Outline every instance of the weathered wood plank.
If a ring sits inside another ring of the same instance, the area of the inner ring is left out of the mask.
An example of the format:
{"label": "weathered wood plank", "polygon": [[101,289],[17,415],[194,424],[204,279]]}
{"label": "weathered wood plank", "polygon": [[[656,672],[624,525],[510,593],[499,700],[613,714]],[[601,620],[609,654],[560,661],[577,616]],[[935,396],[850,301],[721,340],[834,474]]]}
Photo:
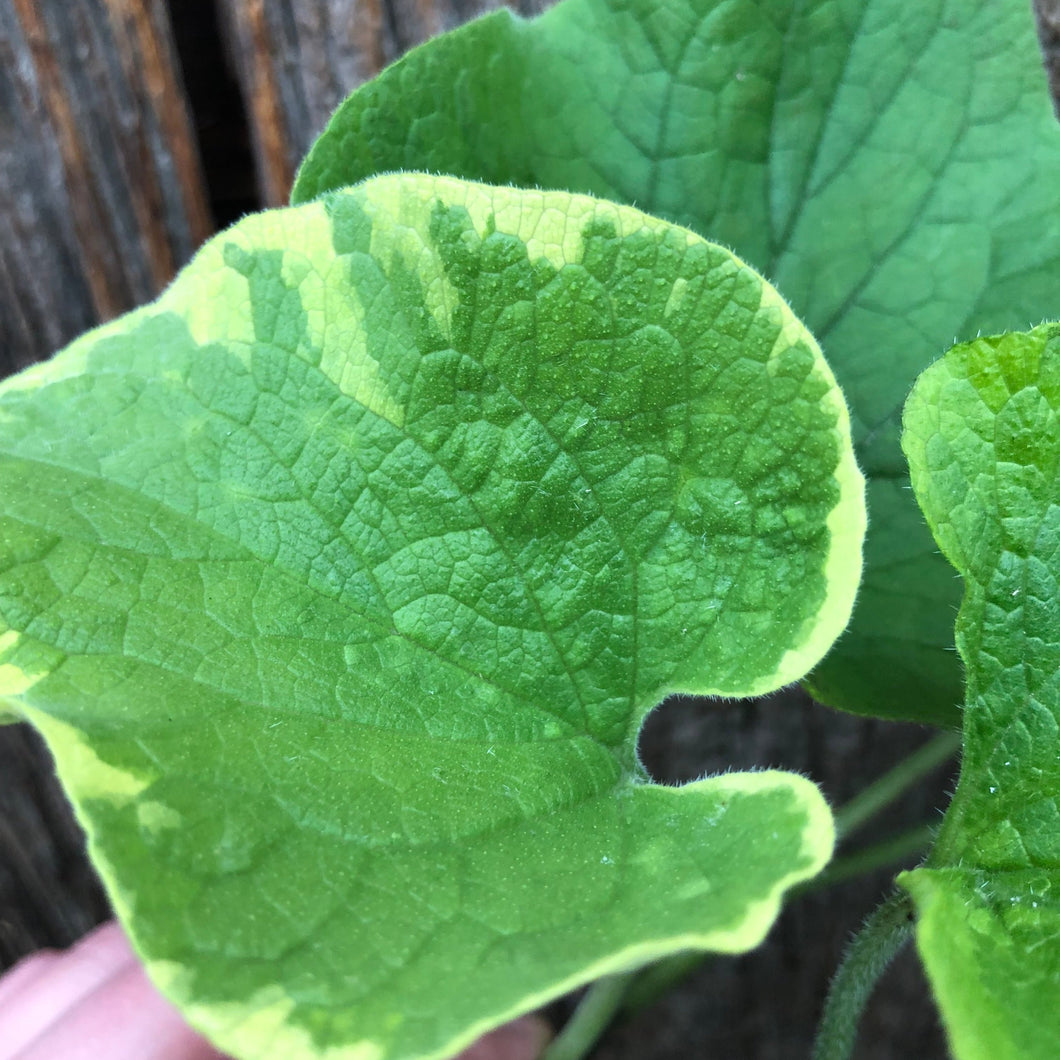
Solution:
{"label": "weathered wood plank", "polygon": [[67,946],[109,915],[109,907],[100,884],[84,853],[84,839],[56,777],[52,761],[40,737],[26,724],[0,727],[0,969],[7,967],[24,954],[42,946]]}
{"label": "weathered wood plank", "polygon": [[1060,0],[1034,0],[1034,4],[1045,66],[1049,76],[1050,87],[1058,116],[1060,116]]}
{"label": "weathered wood plank", "polygon": [[7,0],[0,4],[0,369],[8,371],[50,354],[86,328],[154,297],[212,229],[194,136],[184,100],[165,2],[154,0]]}
{"label": "weathered wood plank", "polygon": [[[338,103],[357,85],[370,78],[412,46],[500,5],[500,0],[218,0],[241,88],[252,135],[258,179],[264,203],[272,206],[285,204],[298,164]],[[551,5],[552,0],[512,0],[506,5],[528,17]]]}

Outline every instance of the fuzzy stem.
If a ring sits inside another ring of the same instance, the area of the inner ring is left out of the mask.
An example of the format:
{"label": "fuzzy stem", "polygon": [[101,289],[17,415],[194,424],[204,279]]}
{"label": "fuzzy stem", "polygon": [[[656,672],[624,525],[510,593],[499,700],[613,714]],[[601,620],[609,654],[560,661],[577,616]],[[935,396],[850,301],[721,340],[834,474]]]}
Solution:
{"label": "fuzzy stem", "polygon": [[849,1060],[855,1044],[859,1022],[865,1006],[881,975],[911,935],[913,926],[912,906],[909,897],[902,892],[891,896],[871,915],[851,944],[831,984],[814,1046],[813,1060]]}

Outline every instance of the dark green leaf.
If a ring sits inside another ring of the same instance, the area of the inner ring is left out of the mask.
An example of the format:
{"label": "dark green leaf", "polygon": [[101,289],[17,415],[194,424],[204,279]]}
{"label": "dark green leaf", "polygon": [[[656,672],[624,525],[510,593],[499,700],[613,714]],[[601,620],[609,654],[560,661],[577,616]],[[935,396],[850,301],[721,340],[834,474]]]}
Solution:
{"label": "dark green leaf", "polygon": [[427,44],[357,91],[337,113],[299,173],[295,202],[384,170],[424,169],[501,183],[586,191],[631,203],[730,246],[775,282],[821,343],[851,404],[858,459],[869,477],[871,522],[864,587],[851,629],[808,683],[819,698],[847,710],[954,725],[963,690],[951,632],[959,591],[912,502],[897,439],[901,406],[918,372],[956,340],[1033,323],[1054,310],[1060,271],[1060,141],[1046,89],[1029,4],[967,0],[566,0],[531,23],[500,12]]}

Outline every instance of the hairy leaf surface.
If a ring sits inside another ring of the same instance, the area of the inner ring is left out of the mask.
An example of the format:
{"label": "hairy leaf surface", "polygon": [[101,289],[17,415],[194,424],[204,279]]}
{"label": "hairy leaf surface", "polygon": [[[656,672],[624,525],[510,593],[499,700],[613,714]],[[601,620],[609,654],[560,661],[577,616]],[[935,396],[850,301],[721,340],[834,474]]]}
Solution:
{"label": "hairy leaf surface", "polygon": [[1052,114],[1028,3],[975,0],[566,0],[530,23],[501,12],[430,42],[355,92],[335,116],[303,166],[294,194],[296,202],[386,169],[428,169],[492,182],[586,191],[634,204],[733,248],[775,283],[821,343],[850,403],[859,462],[869,477],[870,526],[864,583],[852,626],[808,684],[823,701],[854,711],[954,724],[964,691],[951,636],[959,590],[912,501],[898,440],[901,407],[917,373],[957,339],[1035,324],[1054,309],[1060,271],[1060,133]]}
{"label": "hairy leaf surface", "polygon": [[752,694],[795,680],[820,658],[848,619],[859,572],[865,506],[842,397],[813,340],[772,288],[737,258],[683,229],[589,197],[494,188],[414,175],[379,178],[297,208],[252,216],[210,242],[157,303],[96,331],[0,388],[0,698],[45,732],[120,912],[156,979],[222,1047],[242,1057],[428,1058],[448,1055],[489,1027],[583,981],[680,949],[746,950],[763,938],[786,888],[818,871],[832,851],[831,817],[816,788],[800,776],[771,772],[716,777],[675,789],[650,784],[635,751],[642,718],[670,690]]}
{"label": "hairy leaf surface", "polygon": [[1044,1060],[1060,1055],[1060,326],[1051,323],[1030,331],[960,345],[922,375],[906,407],[904,441],[916,494],[941,549],[962,575],[966,591],[957,624],[957,645],[967,669],[964,755],[960,783],[927,866],[899,878],[915,899],[919,912],[918,943],[942,1010],[956,1055],[962,1060]]}

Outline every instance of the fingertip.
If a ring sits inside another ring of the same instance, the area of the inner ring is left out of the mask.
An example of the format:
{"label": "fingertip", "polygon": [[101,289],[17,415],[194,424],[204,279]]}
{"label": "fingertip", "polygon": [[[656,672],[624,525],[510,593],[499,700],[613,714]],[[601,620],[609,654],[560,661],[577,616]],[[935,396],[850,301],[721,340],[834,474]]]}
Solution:
{"label": "fingertip", "polygon": [[109,922],[87,935],[67,951],[42,951],[23,960],[0,980],[0,1060],[13,1060],[85,998],[92,995],[114,976],[135,963],[136,959],[117,923]]}
{"label": "fingertip", "polygon": [[529,1014],[497,1028],[483,1037],[462,1053],[456,1060],[537,1060],[552,1037],[551,1026],[538,1014]]}

